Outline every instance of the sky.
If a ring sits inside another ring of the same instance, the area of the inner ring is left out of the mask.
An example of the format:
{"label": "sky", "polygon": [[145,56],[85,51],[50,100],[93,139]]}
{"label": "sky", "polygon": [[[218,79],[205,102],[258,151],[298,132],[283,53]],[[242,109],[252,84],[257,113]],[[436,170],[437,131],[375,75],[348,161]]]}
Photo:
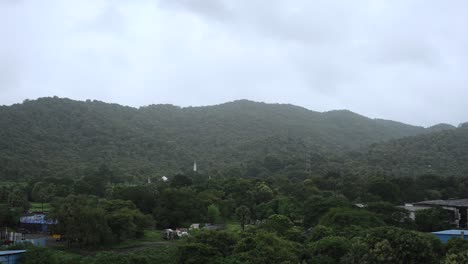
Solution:
{"label": "sky", "polygon": [[50,96],[66,97],[79,100],[92,99],[138,107],[152,104],[169,103],[181,106],[211,105],[241,99],[275,103],[289,103],[320,111],[347,109],[369,117],[389,119],[416,125],[428,126],[442,122],[456,125],[468,119],[468,1],[458,0],[191,0],[0,0],[0,105],[10,105],[28,99]]}

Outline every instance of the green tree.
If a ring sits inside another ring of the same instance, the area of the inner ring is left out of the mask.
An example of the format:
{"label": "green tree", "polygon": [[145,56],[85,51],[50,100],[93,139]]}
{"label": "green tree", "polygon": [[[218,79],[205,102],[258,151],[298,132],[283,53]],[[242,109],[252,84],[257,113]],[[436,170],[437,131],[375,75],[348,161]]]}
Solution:
{"label": "green tree", "polygon": [[222,256],[214,247],[209,245],[200,243],[185,243],[179,247],[178,259],[178,263],[183,264],[199,264],[214,263],[214,260]]}
{"label": "green tree", "polygon": [[322,225],[318,225],[314,227],[313,227],[310,234],[309,240],[312,241],[317,241],[329,236],[333,236],[334,234],[334,233],[333,229]]}
{"label": "green tree", "polygon": [[250,220],[251,213],[249,208],[246,206],[242,205],[236,209],[236,214],[240,223],[242,231],[243,230],[245,230],[245,226]]}
{"label": "green tree", "polygon": [[206,216],[206,208],[199,199],[196,191],[190,188],[167,188],[162,190],[156,206],[153,211],[153,215],[159,227],[166,228],[172,228],[184,226],[188,226],[192,223],[201,222]]}
{"label": "green tree", "polygon": [[350,249],[350,240],[344,237],[334,236],[330,236],[321,239],[315,242],[310,243],[307,247],[306,251],[308,256],[307,263],[319,263],[336,264],[340,263],[340,259],[347,254]]}
{"label": "green tree", "polygon": [[4,227],[14,227],[18,225],[20,216],[21,210],[16,209],[14,208],[10,208],[5,204],[0,204],[0,226],[1,230],[4,230],[3,226]]}
{"label": "green tree", "polygon": [[290,228],[291,229],[294,225],[288,217],[283,215],[279,215],[275,214],[275,215],[270,216],[260,227],[265,230],[272,233],[275,233],[280,236],[284,236]]}
{"label": "green tree", "polygon": [[437,207],[428,209],[417,211],[415,215],[416,216],[415,221],[416,226],[419,231],[426,232],[430,232],[444,230],[451,228],[450,218],[451,219],[453,212]]}
{"label": "green tree", "polygon": [[468,251],[468,241],[464,239],[458,238],[452,238],[450,239],[449,239],[446,245],[446,248],[447,254],[456,254],[460,252]]}
{"label": "green tree", "polygon": [[354,246],[344,258],[342,263],[356,263],[395,264],[420,263],[435,264],[439,262],[443,252],[443,248],[440,240],[430,234],[425,234],[393,227],[380,227],[368,230],[365,236],[359,241],[352,242],[360,246]]}
{"label": "green tree", "polygon": [[410,218],[409,213],[406,209],[397,207],[390,203],[384,202],[376,202],[374,203],[369,203],[365,209],[376,214],[388,225],[405,228],[414,228],[414,221]]}
{"label": "green tree", "polygon": [[468,250],[465,250],[463,251],[448,253],[442,262],[442,264],[455,264],[468,263]]}
{"label": "green tree", "polygon": [[217,206],[213,204],[212,204],[208,206],[207,213],[208,221],[211,223],[218,223],[220,220],[220,212]]}
{"label": "green tree", "polygon": [[387,202],[396,203],[400,202],[401,197],[399,188],[397,185],[383,179],[378,179],[370,182],[368,188],[368,192],[373,195],[380,197],[383,201]]}
{"label": "green tree", "polygon": [[56,231],[62,234],[66,237],[69,244],[73,241],[78,241],[81,245],[90,246],[104,244],[110,240],[111,231],[107,223],[106,211],[103,208],[99,207],[97,199],[90,198],[82,196],[71,195],[65,198],[58,199],[52,203],[52,211],[50,217],[58,221],[56,228]]}
{"label": "green tree", "polygon": [[333,208],[320,219],[320,225],[323,225],[339,231],[344,231],[348,228],[355,226],[355,227],[368,228],[376,227],[380,226],[384,226],[386,224],[376,215],[368,211],[362,209],[342,208]]}
{"label": "green tree", "polygon": [[44,206],[43,206],[45,202],[49,202],[54,195],[55,193],[55,185],[44,182],[36,182],[34,186],[31,193],[32,199],[36,202],[41,202],[42,212],[44,211]]}
{"label": "green tree", "polygon": [[331,208],[338,207],[345,207],[350,206],[349,202],[343,197],[337,197],[333,196],[333,197],[312,196],[306,200],[304,204],[304,219],[303,224],[305,228],[308,228],[316,225],[319,221],[322,216],[328,212]]}
{"label": "green tree", "polygon": [[265,232],[258,232],[255,234],[248,235],[239,241],[234,251],[233,256],[242,263],[262,264],[279,263],[299,263],[301,251],[301,245],[283,239],[271,233]]}
{"label": "green tree", "polygon": [[208,245],[216,249],[221,256],[226,257],[231,255],[238,240],[238,237],[234,233],[227,231],[222,231],[219,230],[215,231],[209,231],[201,232],[195,235],[188,238],[187,243],[195,243]]}

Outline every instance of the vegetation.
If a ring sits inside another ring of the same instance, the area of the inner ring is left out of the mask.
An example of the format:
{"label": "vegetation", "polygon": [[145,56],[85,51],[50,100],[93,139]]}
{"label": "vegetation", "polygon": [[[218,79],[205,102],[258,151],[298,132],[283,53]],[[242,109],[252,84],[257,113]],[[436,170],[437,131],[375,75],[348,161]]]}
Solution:
{"label": "vegetation", "polygon": [[[210,107],[180,108],[167,105],[151,106],[137,109],[93,101],[79,102],[66,99],[46,98],[0,109],[0,156],[0,227],[16,228],[20,214],[29,211],[48,211],[48,220],[56,222],[51,231],[62,235],[67,245],[57,249],[29,247],[23,263],[315,263],[463,263],[467,258],[468,244],[462,240],[454,240],[445,245],[426,232],[451,228],[448,212],[441,207],[417,212],[415,221],[409,217],[409,212],[396,206],[406,202],[438,199],[465,198],[468,191],[468,132],[466,124],[457,128],[441,125],[426,129],[387,121],[369,119],[347,111],[319,113],[288,105],[272,105],[241,101]],[[159,230],[189,227],[194,222],[202,227],[177,241],[163,241]],[[210,231],[203,226],[214,223],[227,229]],[[190,170],[195,159],[201,170]]]}
{"label": "vegetation", "polygon": [[[124,181],[136,177],[142,179],[185,171],[196,159],[204,172],[242,164],[249,161],[266,158],[271,153],[288,159],[278,163],[274,156],[265,160],[265,167],[270,170],[279,170],[293,161],[299,162],[303,170],[305,154],[310,153],[314,171],[327,169],[328,153],[334,154],[385,140],[431,132],[421,127],[416,127],[391,121],[373,120],[348,111],[336,111],[321,113],[290,105],[266,104],[247,101],[238,101],[216,106],[182,108],[170,105],[154,105],[137,109],[94,101],[81,102],[53,97],[34,100],[11,106],[0,106],[0,179],[7,180],[36,177],[80,178],[93,173],[86,169],[106,164],[113,169],[114,175],[104,175],[114,181]],[[251,166],[248,173],[252,175],[263,175],[267,172]],[[88,186],[91,193],[94,186]]]}

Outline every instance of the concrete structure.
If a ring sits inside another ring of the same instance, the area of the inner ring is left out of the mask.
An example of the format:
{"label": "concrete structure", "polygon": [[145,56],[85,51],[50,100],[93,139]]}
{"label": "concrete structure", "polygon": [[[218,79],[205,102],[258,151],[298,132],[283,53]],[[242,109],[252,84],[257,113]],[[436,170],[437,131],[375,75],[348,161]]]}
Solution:
{"label": "concrete structure", "polygon": [[27,250],[12,250],[8,251],[0,251],[0,263],[3,264],[18,264],[22,256],[26,251]]}
{"label": "concrete structure", "polygon": [[432,234],[433,234],[439,238],[442,242],[442,243],[446,244],[448,241],[449,240],[453,238],[460,238],[466,240],[468,240],[468,236],[465,234],[468,234],[468,231],[464,230],[443,230],[445,231],[432,232]]}
{"label": "concrete structure", "polygon": [[397,207],[405,209],[408,211],[409,211],[409,217],[413,220],[415,220],[415,216],[417,211],[428,209],[432,208],[431,207],[425,206],[415,206],[412,204],[406,204],[403,206],[397,206]]}

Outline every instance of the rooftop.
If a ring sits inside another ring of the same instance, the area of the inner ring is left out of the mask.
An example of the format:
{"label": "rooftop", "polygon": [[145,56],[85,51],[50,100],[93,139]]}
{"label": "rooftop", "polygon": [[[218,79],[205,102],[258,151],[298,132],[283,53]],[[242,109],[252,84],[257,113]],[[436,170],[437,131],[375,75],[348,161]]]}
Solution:
{"label": "rooftop", "polygon": [[57,222],[56,220],[46,219],[46,216],[43,214],[33,214],[35,215],[24,216],[20,217],[20,223],[27,224],[56,224]]}
{"label": "rooftop", "polygon": [[11,250],[7,251],[0,251],[0,256],[8,255],[12,255],[24,253],[27,251],[25,250]]}
{"label": "rooftop", "polygon": [[442,231],[432,232],[432,234],[449,235],[456,235],[460,236],[462,231],[466,232],[464,234],[468,236],[468,230],[459,230],[453,229],[451,230],[446,230]]}
{"label": "rooftop", "polygon": [[414,205],[422,206],[426,205],[431,206],[437,206],[456,207],[468,207],[468,199],[460,199],[456,200],[433,200],[425,201],[414,203]]}

